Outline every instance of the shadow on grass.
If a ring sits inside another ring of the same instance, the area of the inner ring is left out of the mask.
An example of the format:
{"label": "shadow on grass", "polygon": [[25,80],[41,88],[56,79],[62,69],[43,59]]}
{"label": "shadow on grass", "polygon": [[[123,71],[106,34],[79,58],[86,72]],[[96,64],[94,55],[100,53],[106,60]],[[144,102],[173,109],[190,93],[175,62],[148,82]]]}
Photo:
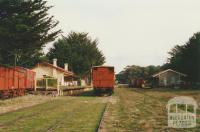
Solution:
{"label": "shadow on grass", "polygon": [[144,92],[200,92],[200,89],[198,88],[127,88],[130,89],[132,91],[139,90],[137,91]]}
{"label": "shadow on grass", "polygon": [[82,93],[78,96],[87,97],[96,97],[97,96],[94,91],[95,90],[90,90],[92,91],[87,91],[83,93]]}
{"label": "shadow on grass", "polygon": [[84,97],[103,97],[112,96],[110,94],[106,93],[95,93],[95,91],[94,90],[88,91],[87,91],[77,96]]}

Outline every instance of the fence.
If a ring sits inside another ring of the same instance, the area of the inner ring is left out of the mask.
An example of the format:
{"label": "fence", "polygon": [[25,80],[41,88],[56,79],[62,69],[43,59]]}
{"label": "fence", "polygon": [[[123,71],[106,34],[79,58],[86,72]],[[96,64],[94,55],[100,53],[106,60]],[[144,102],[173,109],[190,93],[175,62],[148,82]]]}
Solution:
{"label": "fence", "polygon": [[58,92],[56,93],[58,96],[71,95],[77,95],[84,92],[85,91],[91,90],[91,87],[89,86],[85,87],[87,86],[82,87],[84,86],[62,86],[58,84],[58,80],[54,78],[40,78],[42,79],[37,79],[36,82],[36,87],[35,92],[39,91],[40,93],[44,93],[46,95],[54,93],[52,92]]}
{"label": "fence", "polygon": [[58,87],[58,80],[54,78],[40,78],[42,79],[37,79],[36,83],[36,87],[37,89],[41,89],[45,88],[46,90],[49,89],[57,89]]}

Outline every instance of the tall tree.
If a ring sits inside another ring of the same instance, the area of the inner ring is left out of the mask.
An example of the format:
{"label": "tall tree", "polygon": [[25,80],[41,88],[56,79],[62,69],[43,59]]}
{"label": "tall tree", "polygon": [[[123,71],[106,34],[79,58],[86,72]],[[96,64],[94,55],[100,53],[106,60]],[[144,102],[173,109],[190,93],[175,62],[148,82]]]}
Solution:
{"label": "tall tree", "polygon": [[69,65],[70,70],[74,71],[77,74],[81,76],[83,76],[85,72],[89,71],[91,67],[97,65],[101,65],[105,63],[105,58],[102,52],[97,48],[98,43],[97,39],[93,40],[88,36],[88,33],[82,33],[71,32],[68,36],[58,40],[58,41],[54,43],[54,47],[50,49],[50,52],[46,55],[48,56],[50,62],[53,58],[57,58],[58,60],[58,65],[63,67],[64,63],[68,63]]}
{"label": "tall tree", "polygon": [[42,54],[42,49],[46,43],[53,41],[61,31],[59,30],[50,30],[57,26],[58,21],[53,20],[53,16],[48,16],[48,10],[53,6],[47,6],[47,1],[41,0],[0,0],[0,63],[11,65],[15,65],[15,62],[17,62],[17,65],[29,67],[38,61],[43,53]]}
{"label": "tall tree", "polygon": [[187,43],[181,46],[178,45],[173,48],[169,53],[170,54],[169,63],[164,66],[167,68],[171,68],[184,73],[188,75],[188,77],[189,81],[194,82],[200,82],[200,33],[195,33],[189,40]]}

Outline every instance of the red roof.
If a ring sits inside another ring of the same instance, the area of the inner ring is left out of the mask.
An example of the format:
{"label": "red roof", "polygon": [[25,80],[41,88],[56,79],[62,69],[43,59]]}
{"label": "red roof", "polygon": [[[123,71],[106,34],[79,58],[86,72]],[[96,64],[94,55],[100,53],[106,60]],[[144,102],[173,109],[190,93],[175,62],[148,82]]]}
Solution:
{"label": "red roof", "polygon": [[59,71],[64,72],[65,75],[68,76],[75,76],[73,72],[67,71],[66,70],[62,68],[57,66],[57,67],[52,64],[51,64],[47,62],[40,62],[42,63],[38,63],[34,68],[31,69],[33,69],[38,66],[41,65],[49,66],[50,67],[54,68]]}

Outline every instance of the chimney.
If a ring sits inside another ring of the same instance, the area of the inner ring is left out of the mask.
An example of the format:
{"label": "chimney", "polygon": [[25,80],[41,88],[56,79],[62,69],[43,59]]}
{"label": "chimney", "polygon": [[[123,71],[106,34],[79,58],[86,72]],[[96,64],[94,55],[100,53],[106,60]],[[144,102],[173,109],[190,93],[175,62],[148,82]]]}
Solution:
{"label": "chimney", "polygon": [[57,59],[53,59],[53,64],[56,68],[57,66]]}
{"label": "chimney", "polygon": [[64,66],[64,68],[67,72],[68,70],[68,63],[65,63]]}

